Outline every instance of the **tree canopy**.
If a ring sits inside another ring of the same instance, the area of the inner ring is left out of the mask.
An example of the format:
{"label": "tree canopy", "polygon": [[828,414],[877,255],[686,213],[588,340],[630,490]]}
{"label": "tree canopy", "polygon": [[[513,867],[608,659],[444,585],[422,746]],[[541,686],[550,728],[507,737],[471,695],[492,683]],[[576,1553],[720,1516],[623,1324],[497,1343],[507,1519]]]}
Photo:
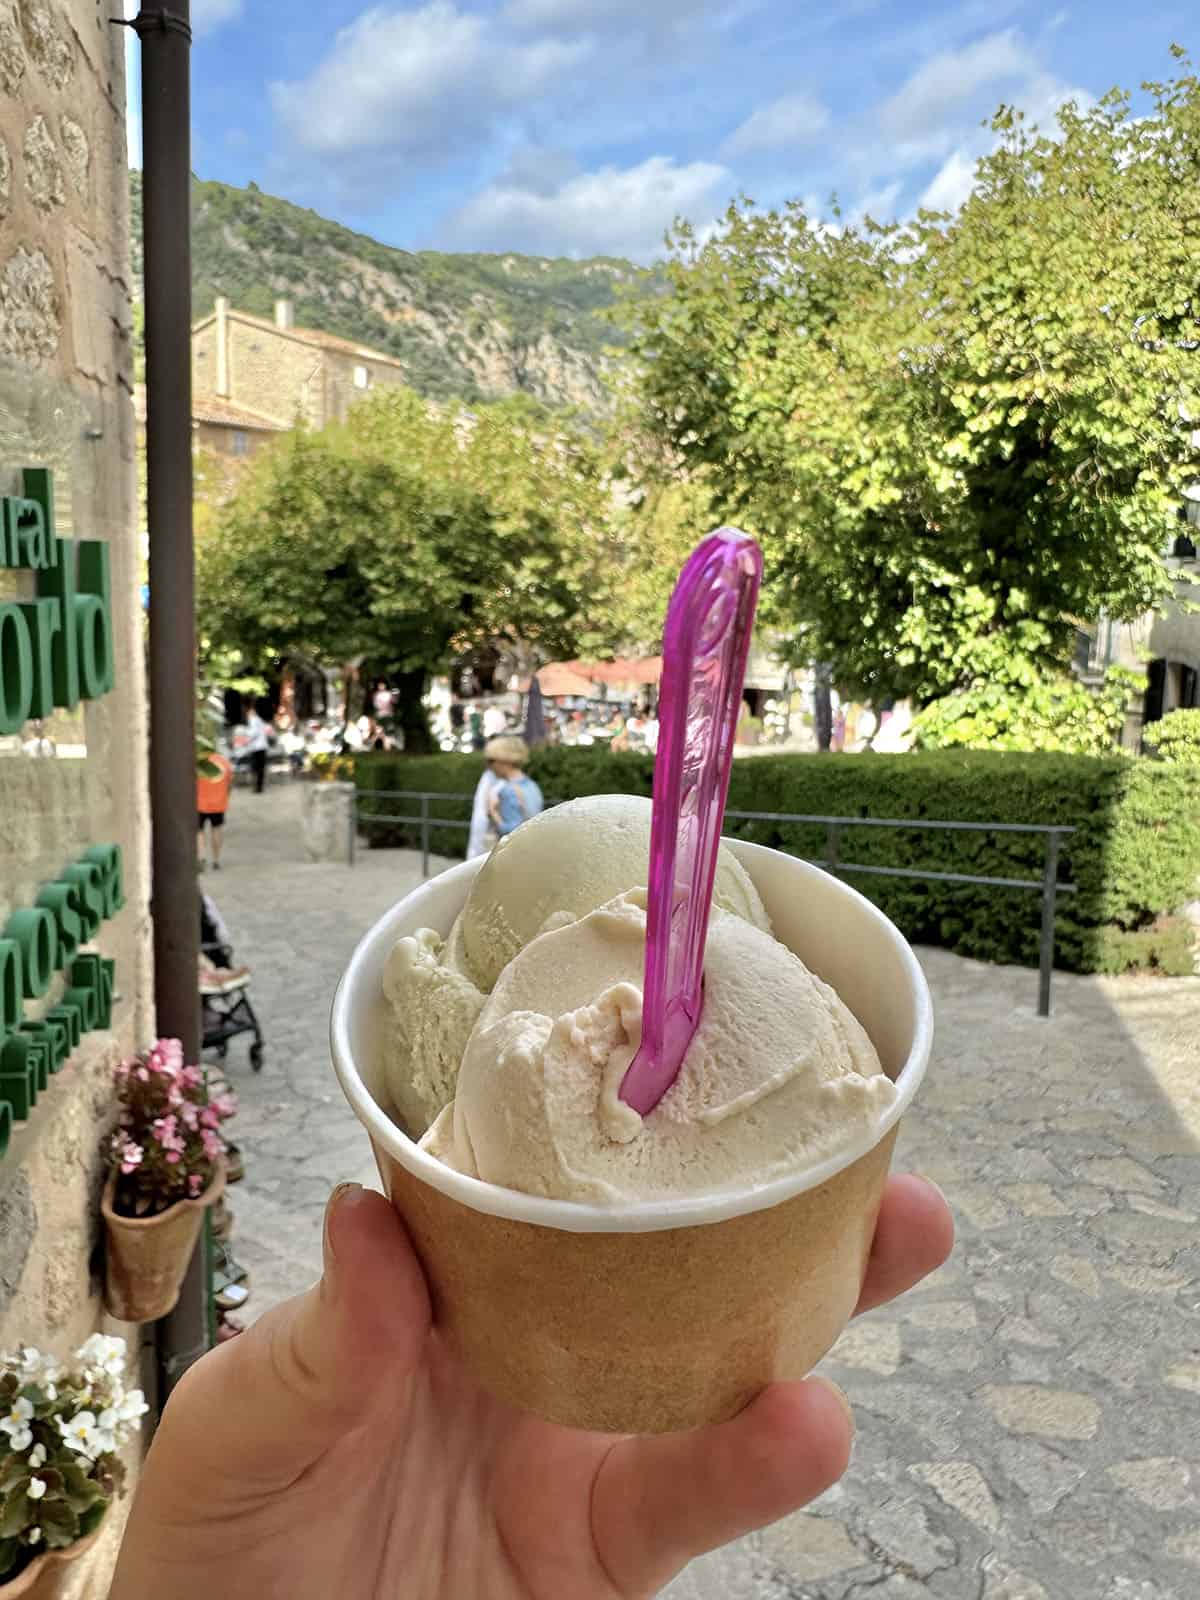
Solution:
{"label": "tree canopy", "polygon": [[675,231],[669,274],[675,294],[633,307],[641,425],[666,469],[705,484],[717,514],[740,522],[765,542],[769,582],[764,613],[790,637],[795,658],[833,662],[839,685],[872,701],[909,695],[920,705],[997,683],[1019,695],[1048,675],[1065,674],[1076,624],[1100,612],[1127,619],[1161,602],[1172,584],[1162,560],[1185,485],[1200,476],[1192,419],[1200,417],[1200,82],[1184,65],[1175,80],[1146,86],[1154,111],[1135,117],[1128,94],[1114,92],[1086,111],[1067,105],[1052,136],[1028,127],[1010,108],[996,116],[996,149],[979,164],[973,193],[955,217],[923,211],[908,225],[819,225],[796,203],[762,214],[747,200],[731,206],[717,235],[702,241],[685,225]]}
{"label": "tree canopy", "polygon": [[355,408],[346,423],[314,433],[298,428],[251,464],[198,540],[198,598],[210,647],[235,647],[252,666],[297,652],[330,666],[365,657],[374,669],[414,675],[416,683],[471,646],[500,638],[546,654],[573,649],[601,615],[607,592],[603,488],[593,447],[523,402],[433,414],[414,393],[384,390]]}

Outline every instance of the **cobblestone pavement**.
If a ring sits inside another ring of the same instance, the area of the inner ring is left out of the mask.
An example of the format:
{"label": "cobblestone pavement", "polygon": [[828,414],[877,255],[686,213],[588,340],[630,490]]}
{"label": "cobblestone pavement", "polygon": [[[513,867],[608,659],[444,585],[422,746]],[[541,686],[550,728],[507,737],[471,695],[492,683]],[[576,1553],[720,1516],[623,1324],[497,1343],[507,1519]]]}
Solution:
{"label": "cobblestone pavement", "polygon": [[[807,1512],[692,1567],[669,1591],[672,1600],[1188,1600],[1200,1593],[1200,982],[1055,978],[1055,1017],[1034,1016],[1035,975],[922,951],[938,1008],[938,1040],[928,1082],[902,1133],[899,1161],[943,1186],[959,1220],[954,1258],[915,1294],[853,1325],[824,1366],[852,1398],[860,1432],[847,1478]],[[326,1018],[335,981],[359,933],[416,880],[420,865],[405,852],[361,853],[357,868],[300,864],[298,790],[284,787],[260,799],[239,791],[230,815],[227,869],[206,880],[230,922],[240,958],[250,962],[268,1046],[262,1076],[250,1075],[242,1040],[230,1046],[230,1074],[243,1100],[237,1126],[248,1177],[232,1194],[237,1254],[253,1272],[253,1314],[311,1282],[318,1264],[321,1206],[337,1179],[374,1180],[365,1139],[338,1093],[326,1055]]]}

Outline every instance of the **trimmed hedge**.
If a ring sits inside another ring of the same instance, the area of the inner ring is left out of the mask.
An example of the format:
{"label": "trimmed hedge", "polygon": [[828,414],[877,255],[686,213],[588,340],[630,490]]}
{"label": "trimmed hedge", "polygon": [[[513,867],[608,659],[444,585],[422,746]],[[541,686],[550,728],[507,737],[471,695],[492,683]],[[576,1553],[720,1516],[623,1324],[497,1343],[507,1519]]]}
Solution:
{"label": "trimmed hedge", "polygon": [[[899,755],[757,756],[735,760],[728,809],[860,817],[1057,824],[1078,829],[1063,841],[1059,880],[1079,887],[1058,901],[1056,957],[1059,966],[1078,971],[1121,971],[1137,965],[1177,971],[1184,958],[1176,936],[1167,959],[1160,919],[1194,896],[1200,867],[1200,768],[1130,758],[956,750]],[[880,906],[913,941],[941,945],[977,959],[1036,965],[1041,903],[1034,892],[846,874],[846,879]],[[1041,880],[1046,840],[1037,835],[845,827],[838,854],[842,862]],[[478,757],[367,755],[354,764],[362,814],[384,814],[398,803],[370,800],[371,789],[421,789],[462,795],[456,802],[431,802],[431,815],[467,820],[480,769]],[[534,751],[529,769],[550,800],[612,791],[651,794],[652,758],[597,749],[547,748]],[[810,859],[824,859],[828,834],[820,825],[729,819],[726,832]],[[371,825],[363,830],[370,845],[417,843],[414,830]],[[464,854],[466,829],[435,831],[433,848],[442,855]]]}

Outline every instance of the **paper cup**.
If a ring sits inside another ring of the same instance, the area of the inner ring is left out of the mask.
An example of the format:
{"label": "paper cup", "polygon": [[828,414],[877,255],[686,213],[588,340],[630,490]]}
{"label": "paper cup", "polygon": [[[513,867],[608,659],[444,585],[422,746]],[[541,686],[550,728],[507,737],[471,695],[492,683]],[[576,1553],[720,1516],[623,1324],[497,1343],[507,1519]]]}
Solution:
{"label": "paper cup", "polygon": [[924,1074],[932,1039],[932,1008],[924,975],[903,936],[868,900],[825,872],[765,847],[727,840],[749,872],[771,917],[774,934],[837,990],[869,1034],[898,1094],[880,1127],[826,1160],[767,1182],[700,1196],[609,1207],[532,1196],[463,1176],[422,1152],[388,1115],[380,1062],[390,1018],[382,987],[383,967],[398,937],[426,926],[447,935],[483,860],[472,860],[427,882],[392,908],[360,942],[338,987],[331,1017],[331,1047],[338,1080],[371,1139],[384,1187],[405,1222],[428,1279],[437,1325],[469,1371],[495,1396],[556,1423],[621,1432],[665,1432],[729,1418],[770,1381],[803,1377],[838,1339],[857,1301],[898,1124]]}

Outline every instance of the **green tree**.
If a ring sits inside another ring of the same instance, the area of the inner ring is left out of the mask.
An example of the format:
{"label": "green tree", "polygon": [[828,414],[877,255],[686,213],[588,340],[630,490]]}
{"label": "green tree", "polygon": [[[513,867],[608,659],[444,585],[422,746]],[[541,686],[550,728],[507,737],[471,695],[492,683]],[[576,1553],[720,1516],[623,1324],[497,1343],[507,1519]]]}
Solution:
{"label": "green tree", "polygon": [[296,652],[332,666],[360,659],[399,678],[403,693],[399,716],[410,750],[428,742],[420,702],[428,674],[472,646],[504,639],[543,656],[569,648],[603,616],[605,552],[599,512],[603,507],[591,447],[516,406],[431,414],[417,396],[387,390],[356,407],[347,422],[315,434],[299,429],[251,464],[198,540],[198,589],[201,629],[210,649],[236,649],[248,668],[262,667]]}
{"label": "green tree", "polygon": [[1002,684],[1011,697],[1066,670],[1077,618],[1137,616],[1171,592],[1162,554],[1184,486],[1200,474],[1200,457],[1186,419],[1200,415],[1200,288],[1194,226],[1200,211],[1200,81],[1184,69],[1176,80],[1149,86],[1153,115],[1134,117],[1128,96],[1115,92],[1087,111],[1064,107],[1056,138],[1031,130],[1009,109],[996,117],[997,149],[979,165],[975,190],[956,217],[922,212],[910,226],[833,229],[814,225],[798,204],[761,215],[746,201],[732,207],[718,236],[702,244],[681,227],[669,268],[675,295],[634,307],[635,347],[641,358],[642,425],[672,469],[705,474],[717,508],[763,538],[770,578],[765,614],[790,633],[795,656],[833,662],[840,686],[867,699],[909,695],[920,705]]}

